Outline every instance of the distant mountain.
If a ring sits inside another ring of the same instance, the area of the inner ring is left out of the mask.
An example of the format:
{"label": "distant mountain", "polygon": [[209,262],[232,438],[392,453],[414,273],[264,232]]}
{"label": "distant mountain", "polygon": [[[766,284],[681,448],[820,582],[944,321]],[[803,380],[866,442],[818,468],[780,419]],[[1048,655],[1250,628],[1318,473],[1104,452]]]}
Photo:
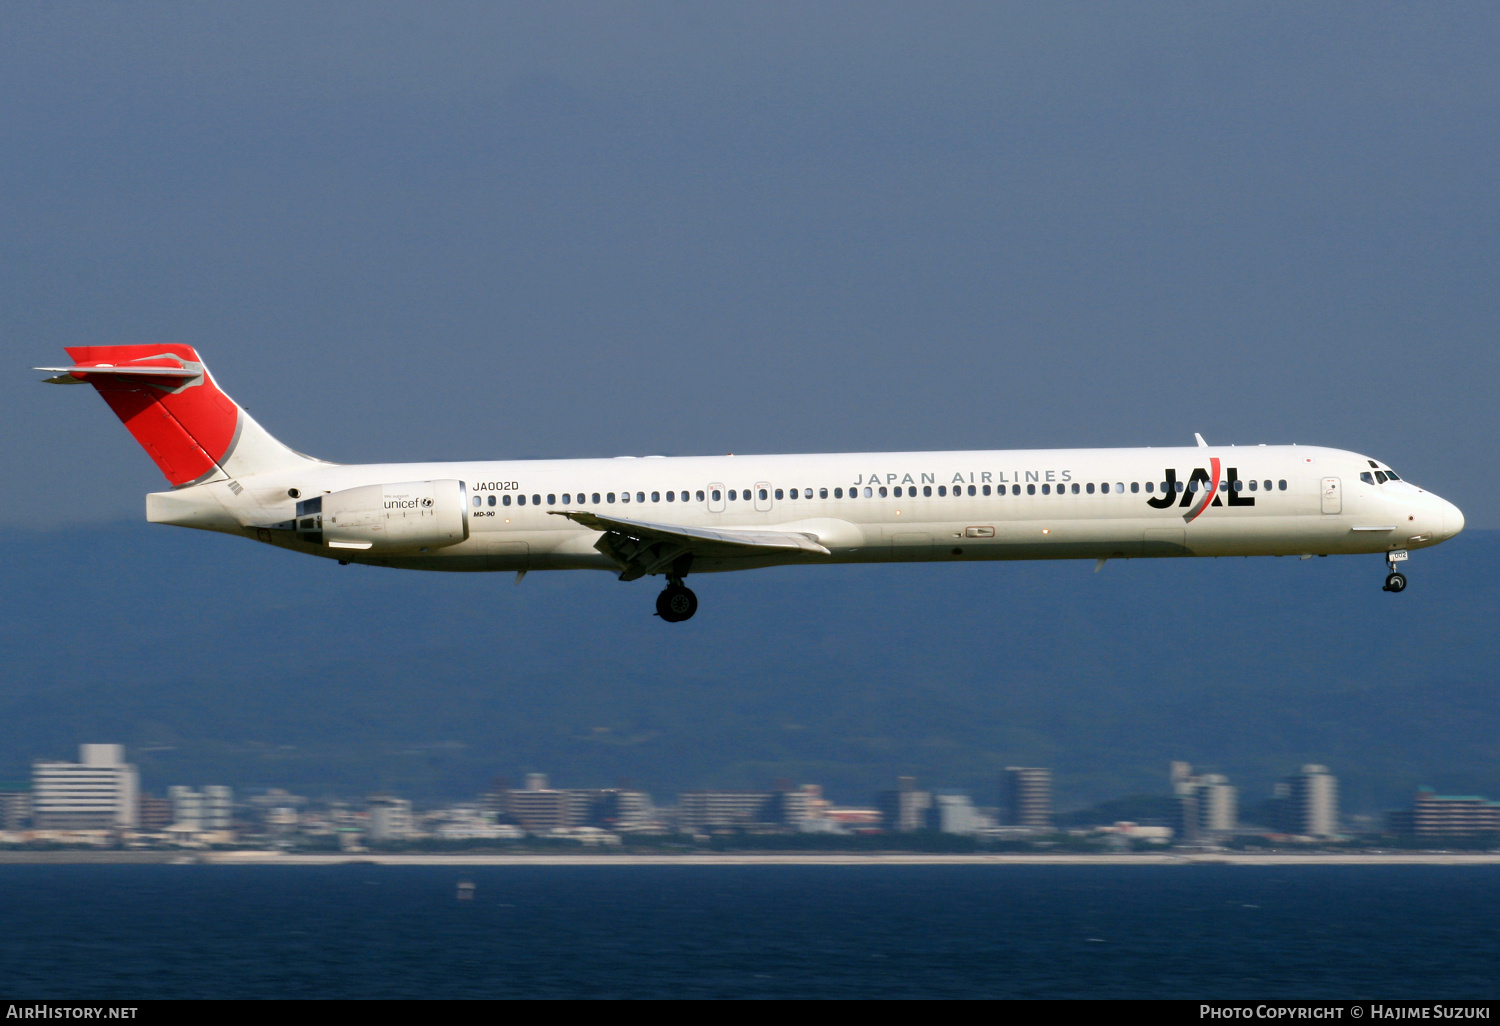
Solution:
{"label": "distant mountain", "polygon": [[628,780],[670,803],[679,788],[764,786],[779,778],[822,783],[836,799],[863,803],[902,773],[994,803],[1003,766],[1052,766],[1058,808],[1079,808],[1114,796],[1166,792],[1167,761],[1176,758],[1231,777],[1248,805],[1304,762],[1325,762],[1339,778],[1350,812],[1403,804],[1417,784],[1500,796],[1497,606],[1500,533],[1472,532],[1412,559],[1405,594],[1382,593],[1380,558],[1115,561],[1096,574],[1086,562],[790,568],[693,578],[703,606],[694,621],[669,626],[653,616],[654,581],[619,584],[606,574],[461,575],[344,567],[221,536],[138,524],[6,535],[0,692],[0,779],[25,778],[32,758],[72,758],[80,741],[125,742],[151,790],[174,783],[279,786],[314,795],[390,789],[420,799],[472,795],[494,777],[544,769],[559,786],[598,786]]}

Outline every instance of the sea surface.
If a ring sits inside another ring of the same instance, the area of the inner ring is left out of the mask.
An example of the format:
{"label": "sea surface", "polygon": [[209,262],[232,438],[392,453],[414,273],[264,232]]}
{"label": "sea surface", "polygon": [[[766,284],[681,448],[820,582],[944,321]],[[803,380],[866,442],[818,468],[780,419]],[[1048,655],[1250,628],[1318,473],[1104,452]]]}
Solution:
{"label": "sea surface", "polygon": [[[83,998],[817,998],[1493,998],[1500,994],[1500,867],[1424,866],[525,866],[479,867],[384,866],[0,865],[0,999]],[[462,882],[472,883],[472,899],[459,899]]]}

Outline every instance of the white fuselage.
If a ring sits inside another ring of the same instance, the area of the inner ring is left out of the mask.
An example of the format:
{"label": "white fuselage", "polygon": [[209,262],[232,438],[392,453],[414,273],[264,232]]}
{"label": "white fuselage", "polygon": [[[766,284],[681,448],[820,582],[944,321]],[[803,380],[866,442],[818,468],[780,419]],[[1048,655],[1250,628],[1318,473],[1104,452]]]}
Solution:
{"label": "white fuselage", "polygon": [[[359,465],[308,464],[293,470],[199,484],[148,497],[149,520],[238,533],[342,561],[436,570],[620,569],[596,544],[601,534],[554,512],[585,511],[622,520],[699,529],[779,531],[815,539],[828,555],[799,551],[699,557],[691,564],[694,574],[788,563],[1382,553],[1434,545],[1461,531],[1464,517],[1452,503],[1391,475],[1386,465],[1351,452],[1306,446],[1197,447],[1175,448],[1028,450],[594,459]],[[297,499],[390,482],[461,481],[466,538],[428,551],[370,553],[303,542],[292,532],[266,530],[266,525],[295,520]]]}

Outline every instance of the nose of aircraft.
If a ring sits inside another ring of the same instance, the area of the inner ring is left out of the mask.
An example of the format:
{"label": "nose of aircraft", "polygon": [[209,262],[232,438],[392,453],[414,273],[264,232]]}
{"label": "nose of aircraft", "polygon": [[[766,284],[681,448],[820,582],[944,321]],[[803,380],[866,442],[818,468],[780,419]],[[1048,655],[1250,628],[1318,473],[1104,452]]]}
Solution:
{"label": "nose of aircraft", "polygon": [[1439,500],[1442,507],[1442,527],[1440,536],[1441,540],[1446,540],[1455,536],[1462,531],[1465,525],[1465,517],[1456,505],[1446,500]]}

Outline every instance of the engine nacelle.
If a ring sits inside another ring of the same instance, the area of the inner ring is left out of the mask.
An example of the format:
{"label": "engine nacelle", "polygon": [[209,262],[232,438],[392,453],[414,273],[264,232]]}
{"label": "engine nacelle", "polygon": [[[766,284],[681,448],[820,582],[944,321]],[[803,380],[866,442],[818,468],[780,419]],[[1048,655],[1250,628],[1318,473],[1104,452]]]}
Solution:
{"label": "engine nacelle", "polygon": [[[455,479],[370,485],[340,491],[298,502],[298,533],[305,541],[320,541],[330,548],[377,553],[408,553],[458,544],[469,537],[465,484]],[[318,530],[322,538],[309,537],[309,527]]]}

